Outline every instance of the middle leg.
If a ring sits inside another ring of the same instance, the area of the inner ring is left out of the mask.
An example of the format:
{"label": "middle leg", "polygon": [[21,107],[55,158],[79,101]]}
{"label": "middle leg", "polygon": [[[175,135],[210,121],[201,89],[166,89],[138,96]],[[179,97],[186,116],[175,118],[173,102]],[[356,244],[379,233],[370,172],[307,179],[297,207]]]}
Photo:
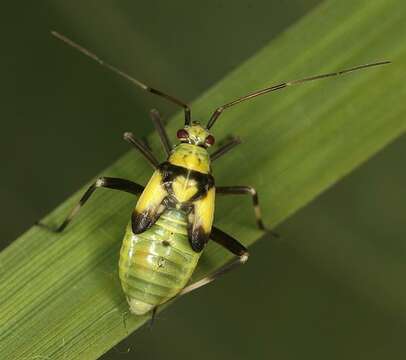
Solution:
{"label": "middle leg", "polygon": [[253,187],[249,186],[224,186],[222,187],[216,187],[216,194],[231,195],[250,195],[252,198],[255,215],[258,228],[262,230],[266,230],[262,220],[261,209],[260,211],[258,196],[257,191]]}
{"label": "middle leg", "polygon": [[[146,142],[138,139],[130,132],[125,132],[123,135],[124,140],[131,144],[141,153],[154,169],[157,169],[159,165],[159,162],[154,155]],[[172,147],[161,118],[159,112],[153,108],[150,113],[151,118],[154,124],[154,126],[160,138],[162,144],[167,155],[169,155]]]}
{"label": "middle leg", "polygon": [[241,144],[241,140],[238,138],[233,138],[230,140],[222,146],[220,146],[217,150],[213,152],[210,156],[212,162],[219,158],[230,151],[232,149],[236,146],[240,144]]}
{"label": "middle leg", "polygon": [[107,177],[99,177],[87,190],[83,195],[75,207],[71,211],[64,220],[58,227],[54,228],[41,222],[36,222],[38,226],[45,228],[53,232],[58,233],[62,232],[69,224],[89,199],[96,189],[101,188],[107,188],[115,190],[123,191],[132,194],[137,195],[141,194],[144,189],[143,186],[126,179]]}

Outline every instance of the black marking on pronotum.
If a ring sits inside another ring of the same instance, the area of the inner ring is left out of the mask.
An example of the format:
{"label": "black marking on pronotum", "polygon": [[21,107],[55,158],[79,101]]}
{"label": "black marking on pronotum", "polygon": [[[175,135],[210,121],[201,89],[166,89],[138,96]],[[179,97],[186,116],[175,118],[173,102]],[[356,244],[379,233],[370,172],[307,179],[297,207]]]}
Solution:
{"label": "black marking on pronotum", "polygon": [[198,183],[202,183],[208,186],[208,189],[214,185],[214,177],[210,174],[202,173],[198,171],[190,169],[180,166],[172,164],[166,161],[161,164],[159,168],[164,178],[164,182],[172,180],[178,176],[182,176],[186,177],[187,176]]}
{"label": "black marking on pronotum", "polygon": [[187,202],[193,202],[200,199],[204,197],[207,193],[214,185],[214,179],[212,175],[203,173],[172,164],[168,162],[163,162],[159,167],[162,177],[162,181],[169,195],[173,195],[173,190],[172,185],[176,178],[180,176],[187,177],[191,180],[196,181],[197,191],[194,195]]}

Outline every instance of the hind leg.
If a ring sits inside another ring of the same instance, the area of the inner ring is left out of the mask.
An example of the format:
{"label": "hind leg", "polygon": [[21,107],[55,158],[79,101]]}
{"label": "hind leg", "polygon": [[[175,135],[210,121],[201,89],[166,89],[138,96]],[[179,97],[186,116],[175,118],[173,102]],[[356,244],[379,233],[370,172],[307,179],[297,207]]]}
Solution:
{"label": "hind leg", "polygon": [[249,254],[247,249],[237,240],[231,236],[219,229],[213,226],[210,238],[214,241],[221,245],[235,255],[238,256],[221,267],[210,275],[205,277],[198,281],[185,287],[178,295],[183,295],[199,288],[210,283],[231,270],[235,268],[239,265],[244,264],[248,260]]}

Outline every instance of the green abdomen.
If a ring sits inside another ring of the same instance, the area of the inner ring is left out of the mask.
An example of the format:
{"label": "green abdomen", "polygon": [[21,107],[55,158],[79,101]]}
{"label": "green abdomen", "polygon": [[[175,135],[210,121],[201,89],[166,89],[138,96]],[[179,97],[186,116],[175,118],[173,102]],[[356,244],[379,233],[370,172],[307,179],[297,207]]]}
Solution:
{"label": "green abdomen", "polygon": [[200,257],[200,253],[196,253],[191,249],[187,235],[186,216],[183,212],[171,209],[164,212],[156,223],[149,229],[143,233],[135,235],[132,232],[130,223],[127,227],[120,254],[119,269],[120,280],[132,312],[139,315],[143,314],[173,297],[186,285],[192,274]]}

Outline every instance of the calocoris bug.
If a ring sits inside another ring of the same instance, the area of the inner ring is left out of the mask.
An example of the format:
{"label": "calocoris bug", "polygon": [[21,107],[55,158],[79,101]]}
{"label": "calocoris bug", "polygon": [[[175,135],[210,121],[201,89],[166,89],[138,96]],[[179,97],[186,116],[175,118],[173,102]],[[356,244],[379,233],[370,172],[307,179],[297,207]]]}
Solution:
{"label": "calocoris bug", "polygon": [[[129,180],[110,177],[99,177],[89,188],[59,227],[53,228],[40,222],[39,225],[55,232],[62,232],[97,188],[108,188],[128,192],[139,197],[126,230],[121,248],[119,264],[119,277],[132,314],[141,315],[150,312],[154,314],[158,306],[178,296],[185,294],[211,282],[237,265],[245,263],[249,255],[247,249],[237,240],[213,225],[213,220],[216,195],[249,195],[252,199],[257,225],[262,230],[266,230],[263,223],[256,190],[250,186],[216,186],[211,170],[211,163],[227,153],[240,142],[234,138],[209,155],[208,148],[216,142],[210,130],[224,110],[247,100],[294,85],[329,77],[338,76],[358,70],[390,63],[388,60],[365,64],[338,71],[281,83],[256,91],[216,108],[205,126],[192,119],[190,108],[186,103],[157,89],[148,86],[102,60],[94,54],[57,32],[51,32],[54,36],[144,90],[161,97],[183,108],[185,121],[183,127],[177,131],[178,145],[172,146],[158,111],[152,110],[150,115],[167,156],[167,160],[160,164],[148,147],[129,132],[124,133],[124,138],[140,152],[154,169],[152,176],[145,187]],[[191,276],[207,243],[210,239],[220,244],[237,257],[210,275],[194,283],[190,283]]]}

